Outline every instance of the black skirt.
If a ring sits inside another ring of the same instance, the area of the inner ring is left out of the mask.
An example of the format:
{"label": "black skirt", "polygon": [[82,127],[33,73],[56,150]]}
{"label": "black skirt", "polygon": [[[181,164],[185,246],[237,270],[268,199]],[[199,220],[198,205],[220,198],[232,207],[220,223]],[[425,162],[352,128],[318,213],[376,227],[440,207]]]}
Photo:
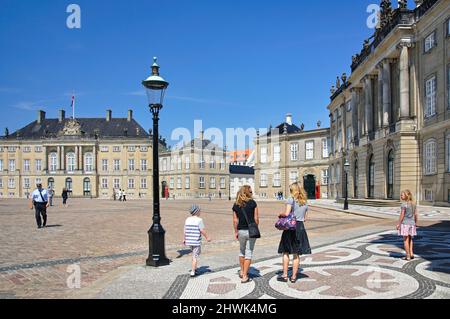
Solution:
{"label": "black skirt", "polygon": [[288,253],[290,254],[307,255],[311,254],[311,250],[308,237],[306,231],[305,227],[303,222],[297,222],[296,230],[292,230],[284,231],[283,232],[279,246],[278,253],[283,254]]}

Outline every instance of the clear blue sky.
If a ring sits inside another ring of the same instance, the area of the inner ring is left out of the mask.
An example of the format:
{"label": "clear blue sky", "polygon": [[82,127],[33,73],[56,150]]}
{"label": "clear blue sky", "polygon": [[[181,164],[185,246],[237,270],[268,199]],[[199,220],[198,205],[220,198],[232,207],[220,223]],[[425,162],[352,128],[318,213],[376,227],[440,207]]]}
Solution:
{"label": "clear blue sky", "polygon": [[[0,105],[2,113],[0,120],[0,133],[7,126],[11,132],[35,120],[37,109],[44,109],[49,117],[57,118],[57,109],[64,108],[70,114],[70,96],[73,89],[77,92],[76,117],[103,117],[107,108],[113,109],[113,116],[126,117],[127,109],[132,108],[138,121],[147,129],[151,127],[151,119],[140,82],[149,74],[153,56],[158,56],[162,75],[171,83],[161,118],[161,133],[167,138],[176,127],[186,127],[192,131],[194,119],[202,119],[205,128],[250,127],[262,128],[281,123],[286,113],[291,112],[297,125],[304,122],[307,129],[313,129],[319,119],[328,126],[327,105],[329,101],[329,90],[337,75],[350,71],[351,56],[361,49],[363,40],[373,33],[366,25],[368,5],[376,0],[314,1],[172,0],[159,1],[145,0],[122,1],[90,0],[57,1],[53,0],[0,0]],[[82,29],[76,30],[66,28],[66,7],[71,3],[80,4]]]}

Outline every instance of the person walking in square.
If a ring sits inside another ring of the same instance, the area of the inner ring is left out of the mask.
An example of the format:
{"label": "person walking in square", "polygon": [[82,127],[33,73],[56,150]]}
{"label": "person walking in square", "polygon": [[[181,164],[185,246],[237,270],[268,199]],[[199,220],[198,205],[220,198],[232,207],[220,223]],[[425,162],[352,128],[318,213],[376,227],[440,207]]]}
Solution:
{"label": "person walking in square", "polygon": [[233,211],[233,222],[235,234],[235,239],[239,241],[240,245],[240,255],[239,253],[240,270],[239,274],[242,283],[249,283],[251,280],[248,275],[249,270],[252,262],[254,249],[256,242],[256,238],[250,238],[249,228],[249,224],[255,223],[259,226],[259,210],[256,203],[253,199],[253,193],[250,186],[242,186],[237,194],[237,199],[232,209]]}
{"label": "person walking in square", "polygon": [[49,197],[47,189],[43,189],[41,183],[37,184],[37,189],[33,191],[30,201],[30,206],[29,204],[30,209],[35,209],[35,216],[38,229],[46,227],[47,223],[47,209],[49,205],[48,199]]}
{"label": "person walking in square", "polygon": [[417,225],[418,219],[417,208],[414,202],[412,194],[410,190],[406,190],[401,193],[401,198],[402,202],[401,207],[401,212],[399,222],[397,226],[398,234],[403,237],[404,243],[404,248],[407,255],[402,259],[409,261],[415,258],[413,251],[413,237],[417,236]]}
{"label": "person walking in square", "polygon": [[295,283],[297,281],[297,277],[300,261],[299,255],[304,255],[311,254],[311,250],[307,233],[305,227],[305,223],[307,219],[308,208],[307,201],[307,196],[305,190],[297,183],[293,183],[290,188],[291,197],[287,200],[285,213],[280,215],[279,217],[287,217],[293,212],[296,219],[296,230],[284,230],[283,232],[279,246],[278,253],[282,254],[283,272],[282,276],[278,278],[278,281],[287,282],[289,281],[288,273],[290,261],[290,255],[293,255],[293,266],[292,275],[290,279],[291,283]]}
{"label": "person walking in square", "polygon": [[52,206],[53,206],[53,201],[54,193],[55,193],[53,189],[49,186],[48,189],[49,205]]}
{"label": "person walking in square", "polygon": [[63,206],[67,208],[68,206],[67,202],[68,198],[68,190],[65,188],[64,188],[61,195],[63,200]]}
{"label": "person walking in square", "polygon": [[125,202],[127,201],[126,197],[126,193],[123,189],[122,192],[122,201]]}
{"label": "person walking in square", "polygon": [[200,207],[194,204],[190,209],[189,212],[191,216],[186,219],[184,229],[184,245],[189,247],[192,252],[192,266],[190,276],[195,278],[198,274],[197,269],[198,265],[198,261],[201,254],[202,236],[209,242],[211,241],[206,232],[205,226],[202,218],[200,218],[201,211]]}

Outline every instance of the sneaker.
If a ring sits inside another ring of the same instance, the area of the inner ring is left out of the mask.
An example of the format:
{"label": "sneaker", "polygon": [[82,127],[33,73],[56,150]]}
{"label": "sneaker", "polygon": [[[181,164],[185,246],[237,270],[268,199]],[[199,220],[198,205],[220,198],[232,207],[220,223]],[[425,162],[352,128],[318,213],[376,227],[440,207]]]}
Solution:
{"label": "sneaker", "polygon": [[197,276],[196,272],[195,271],[191,271],[190,273],[190,277],[193,278]]}

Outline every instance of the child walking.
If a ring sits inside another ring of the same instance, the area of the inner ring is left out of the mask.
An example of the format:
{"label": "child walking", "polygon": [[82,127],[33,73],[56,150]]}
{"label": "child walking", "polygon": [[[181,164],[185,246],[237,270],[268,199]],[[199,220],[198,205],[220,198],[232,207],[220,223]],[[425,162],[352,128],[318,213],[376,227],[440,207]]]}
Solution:
{"label": "child walking", "polygon": [[206,232],[204,224],[203,219],[200,218],[201,211],[200,207],[194,204],[188,212],[192,215],[186,219],[184,230],[184,245],[188,246],[192,251],[192,269],[190,275],[191,277],[195,277],[198,275],[197,270],[198,260],[201,253],[201,246],[202,234],[209,243],[211,241]]}
{"label": "child walking", "polygon": [[401,193],[401,199],[403,202],[401,206],[401,212],[399,222],[397,226],[398,234],[403,237],[404,241],[404,245],[406,256],[402,259],[409,261],[414,259],[413,246],[413,237],[417,235],[417,223],[418,219],[417,214],[417,210],[416,206],[413,201],[413,197],[411,191],[406,190]]}

